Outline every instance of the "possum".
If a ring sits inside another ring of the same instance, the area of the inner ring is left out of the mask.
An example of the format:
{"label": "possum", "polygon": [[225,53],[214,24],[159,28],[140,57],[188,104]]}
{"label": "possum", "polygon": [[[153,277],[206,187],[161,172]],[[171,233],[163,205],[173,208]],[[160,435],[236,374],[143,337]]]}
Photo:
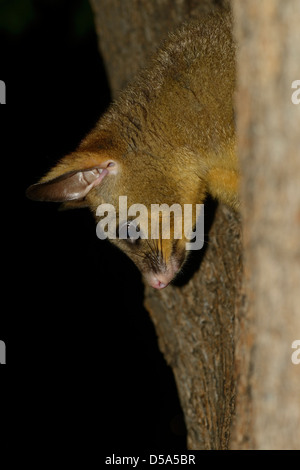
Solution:
{"label": "possum", "polygon": [[[38,182],[27,189],[27,196],[33,200],[61,202],[65,208],[88,207],[99,223],[99,206],[116,208],[116,221],[117,232],[126,230],[127,236],[111,238],[111,241],[127,254],[140,270],[147,282],[156,289],[162,289],[170,283],[181,269],[188,255],[186,235],[179,238],[175,237],[176,216],[171,217],[170,237],[156,237],[132,236],[132,217],[122,222],[118,208],[120,196],[126,196],[127,205],[141,204],[149,210],[148,215],[140,216],[138,230],[140,234],[146,233],[149,226],[150,209],[153,204],[185,207],[186,203],[193,207],[204,203],[207,194],[237,210],[239,206],[238,188],[239,182],[239,172],[237,160],[233,95],[236,83],[235,58],[235,44],[232,34],[232,19],[229,13],[215,12],[184,24],[171,34],[152,58],[149,63],[110,106],[91,131],[80,143],[76,150],[64,157]],[[195,226],[197,214],[194,210],[191,223]]]}

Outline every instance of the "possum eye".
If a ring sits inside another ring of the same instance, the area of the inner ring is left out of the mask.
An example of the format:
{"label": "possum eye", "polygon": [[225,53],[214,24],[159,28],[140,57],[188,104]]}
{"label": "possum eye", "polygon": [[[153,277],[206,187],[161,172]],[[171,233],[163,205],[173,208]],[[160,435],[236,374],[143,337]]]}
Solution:
{"label": "possum eye", "polygon": [[128,221],[119,226],[118,233],[118,238],[123,239],[128,243],[132,245],[136,244],[140,241],[141,233],[139,225],[137,224],[133,221]]}

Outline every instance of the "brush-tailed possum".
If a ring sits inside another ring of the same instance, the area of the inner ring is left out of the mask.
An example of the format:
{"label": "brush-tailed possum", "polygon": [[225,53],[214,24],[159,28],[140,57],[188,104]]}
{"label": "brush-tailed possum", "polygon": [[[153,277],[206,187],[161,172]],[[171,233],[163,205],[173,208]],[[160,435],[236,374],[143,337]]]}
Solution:
{"label": "brush-tailed possum", "polygon": [[[33,200],[62,202],[65,207],[89,207],[98,221],[97,209],[100,204],[109,204],[116,208],[116,225],[120,229],[119,211],[119,196],[126,196],[128,206],[139,203],[148,208],[153,204],[180,204],[181,208],[186,204],[203,204],[207,193],[236,209],[238,205],[238,174],[233,103],[233,95],[235,87],[235,47],[232,35],[232,20],[229,14],[214,13],[204,16],[200,19],[183,25],[175,33],[171,34],[152,59],[150,63],[122,93],[118,99],[99,120],[95,127],[83,140],[75,151],[61,159],[39,182],[27,188],[27,196]],[[187,255],[185,235],[181,239],[173,237],[156,239],[130,236],[130,230],[128,237],[117,237],[112,241],[124,251],[140,269],[147,282],[156,289],[166,287],[182,267]],[[149,220],[141,216],[139,220],[140,233],[146,233]],[[126,231],[130,228],[132,218],[126,221]],[[196,222],[196,212],[192,221]],[[176,222],[173,217],[173,229]]]}

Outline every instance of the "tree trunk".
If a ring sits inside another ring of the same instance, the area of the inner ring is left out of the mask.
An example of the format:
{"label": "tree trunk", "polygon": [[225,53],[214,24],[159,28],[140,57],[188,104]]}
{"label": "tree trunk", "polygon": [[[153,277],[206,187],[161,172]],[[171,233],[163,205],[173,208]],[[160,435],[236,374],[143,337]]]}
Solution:
{"label": "tree trunk", "polygon": [[239,151],[243,176],[242,188],[245,277],[245,292],[247,299],[247,332],[241,336],[239,350],[244,349],[244,372],[249,390],[247,400],[238,392],[237,411],[237,435],[248,435],[248,441],[237,440],[234,446],[261,449],[300,449],[300,366],[292,363],[292,343],[300,338],[300,134],[300,106],[292,103],[292,82],[300,78],[299,60],[300,54],[299,28],[300,4],[298,0],[283,2],[276,0],[235,0],[236,32],[240,48],[238,60],[239,89],[237,102]]}
{"label": "tree trunk", "polygon": [[[289,95],[292,80],[298,79],[295,69],[298,55],[292,55],[293,35],[289,27],[283,50],[278,49],[281,35],[286,34],[279,28],[280,12],[284,11],[288,25],[290,7],[273,0],[275,9],[263,16],[261,2],[267,10],[268,0],[262,2],[248,1],[235,3],[235,11],[238,21],[237,36],[241,44],[238,120],[243,174],[243,217],[245,221],[246,281],[242,287],[242,249],[240,216],[224,206],[216,207],[209,203],[206,209],[206,232],[208,236],[205,249],[193,254],[184,283],[159,291],[147,287],[145,291],[145,304],[155,325],[161,350],[174,373],[188,431],[188,449],[264,448],[299,447],[299,368],[290,361],[292,340],[300,338],[299,320],[296,316],[297,294],[297,274],[300,283],[299,266],[294,261],[299,255],[300,226],[299,185],[295,184],[300,175],[296,154],[297,142],[296,121],[299,129],[299,109],[292,107]],[[221,2],[209,0],[91,0],[94,11],[99,43],[114,98],[128,82],[165,37],[167,32],[186,19],[197,16],[203,9],[220,8]],[[277,63],[274,70],[263,71],[270,55]],[[248,23],[251,31],[258,28],[258,36],[246,37]],[[282,170],[282,160],[292,162]],[[285,428],[295,436],[285,436]],[[279,96],[278,85],[285,91]],[[288,65],[286,75],[281,71]],[[253,133],[254,123],[258,131]],[[261,48],[260,41],[267,46]],[[281,55],[282,50],[290,52]]]}

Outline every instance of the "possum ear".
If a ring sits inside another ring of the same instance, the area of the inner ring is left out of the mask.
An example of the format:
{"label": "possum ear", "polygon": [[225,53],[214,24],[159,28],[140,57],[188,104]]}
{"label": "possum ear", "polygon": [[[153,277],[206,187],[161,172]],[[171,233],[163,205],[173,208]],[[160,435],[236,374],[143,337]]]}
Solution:
{"label": "possum ear", "polygon": [[32,185],[27,189],[26,194],[28,198],[39,201],[50,201],[55,202],[78,201],[78,206],[85,206],[78,200],[83,200],[90,190],[101,183],[109,174],[116,174],[118,170],[117,162],[106,155],[94,154],[70,154],[62,160],[43,178],[36,184]]}

